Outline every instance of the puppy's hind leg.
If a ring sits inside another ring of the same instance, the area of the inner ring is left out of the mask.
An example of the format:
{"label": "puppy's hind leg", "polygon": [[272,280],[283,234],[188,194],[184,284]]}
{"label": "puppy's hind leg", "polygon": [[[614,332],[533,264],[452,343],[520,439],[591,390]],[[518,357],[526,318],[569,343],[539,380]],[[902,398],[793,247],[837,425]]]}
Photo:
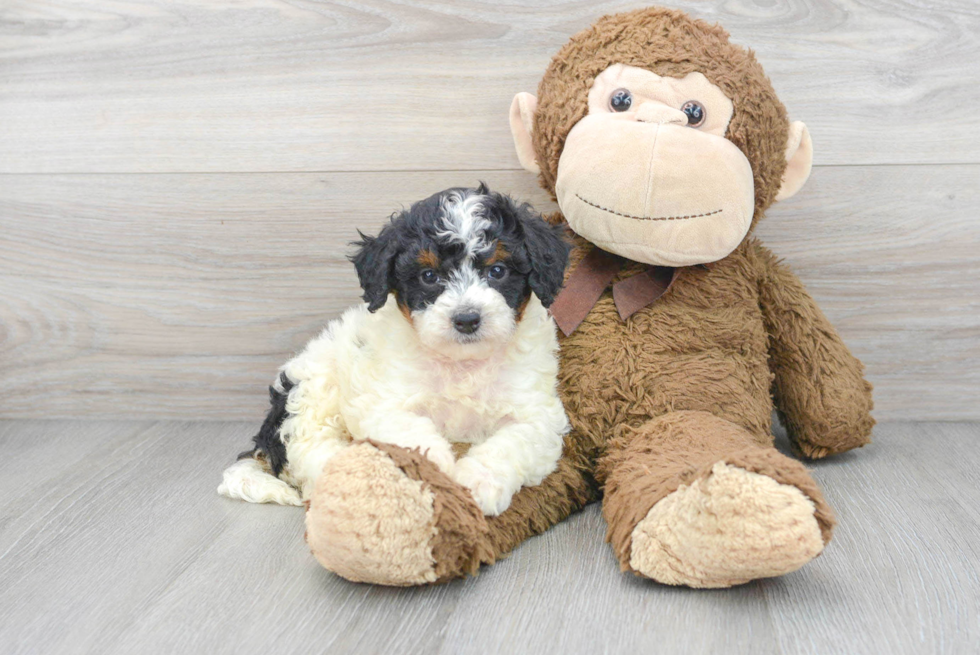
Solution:
{"label": "puppy's hind leg", "polygon": [[255,503],[276,503],[284,505],[302,505],[299,491],[278,477],[286,462],[286,449],[279,430],[287,416],[286,403],[289,392],[296,385],[283,371],[273,385],[269,387],[270,401],[270,410],[259,432],[253,439],[255,448],[239,456],[238,461],[224,471],[222,483],[218,487],[218,494]]}
{"label": "puppy's hind leg", "polygon": [[299,491],[282,480],[272,475],[261,461],[251,456],[247,456],[226,469],[223,474],[223,479],[217,490],[221,495],[254,503],[273,503],[298,506],[303,504]]}

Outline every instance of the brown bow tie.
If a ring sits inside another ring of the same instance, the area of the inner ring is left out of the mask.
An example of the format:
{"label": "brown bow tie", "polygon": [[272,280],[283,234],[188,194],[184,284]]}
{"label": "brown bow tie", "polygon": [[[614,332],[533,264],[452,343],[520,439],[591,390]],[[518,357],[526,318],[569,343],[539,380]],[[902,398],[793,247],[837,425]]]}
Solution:
{"label": "brown bow tie", "polygon": [[[629,260],[602,250],[596,247],[583,259],[569,277],[564,287],[549,309],[563,335],[568,336],[580,325],[620,270]],[[613,284],[613,299],[621,319],[625,320],[641,309],[653,303],[669,289],[679,274],[680,268],[660,266],[650,266],[643,272]]]}

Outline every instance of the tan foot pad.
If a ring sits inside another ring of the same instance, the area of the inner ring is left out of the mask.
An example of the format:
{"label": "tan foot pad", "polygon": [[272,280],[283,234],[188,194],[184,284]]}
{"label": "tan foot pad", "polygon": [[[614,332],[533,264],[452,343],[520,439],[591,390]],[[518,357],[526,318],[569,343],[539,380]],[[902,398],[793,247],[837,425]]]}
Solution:
{"label": "tan foot pad", "polygon": [[662,583],[703,588],[721,588],[743,583],[756,579],[781,575],[796,570],[820,553],[824,545],[812,501],[796,487],[778,483],[772,478],[719,462],[714,465],[710,475],[680,488],[658,502],[632,532],[630,565],[634,570]]}
{"label": "tan foot pad", "polygon": [[350,447],[330,460],[320,478],[327,484],[318,483],[306,515],[307,541],[318,561],[327,569],[351,581],[400,586],[433,583],[437,578],[431,543],[437,531],[434,513],[434,495],[421,481],[411,479],[383,452],[368,444],[358,444]]}

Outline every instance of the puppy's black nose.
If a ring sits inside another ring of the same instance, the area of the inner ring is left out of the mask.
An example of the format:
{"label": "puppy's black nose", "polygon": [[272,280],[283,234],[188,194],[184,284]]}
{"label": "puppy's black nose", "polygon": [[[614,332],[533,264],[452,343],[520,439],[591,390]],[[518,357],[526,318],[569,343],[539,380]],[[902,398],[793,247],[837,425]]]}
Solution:
{"label": "puppy's black nose", "polygon": [[463,334],[472,334],[479,328],[480,322],[480,314],[475,312],[468,312],[458,314],[453,317],[453,324],[456,330]]}

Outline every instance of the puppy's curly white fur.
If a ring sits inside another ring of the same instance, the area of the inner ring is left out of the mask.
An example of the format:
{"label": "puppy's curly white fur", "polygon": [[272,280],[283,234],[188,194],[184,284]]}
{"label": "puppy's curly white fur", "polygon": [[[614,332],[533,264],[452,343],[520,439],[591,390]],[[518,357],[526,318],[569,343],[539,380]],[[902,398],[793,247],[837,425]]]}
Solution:
{"label": "puppy's curly white fur", "polygon": [[[308,498],[327,460],[353,442],[368,439],[421,450],[438,467],[468,489],[486,515],[503,513],[520,487],[537,484],[555,469],[569,425],[557,392],[557,343],[554,323],[546,311],[560,289],[569,249],[559,229],[548,225],[528,207],[482,186],[475,189],[457,188],[438,193],[393,217],[376,238],[363,236],[354,260],[366,303],[350,309],[282,367],[270,390],[272,407],[250,450],[225,471],[219,493],[249,501],[299,505]],[[455,461],[452,443],[472,444],[465,456]]]}

